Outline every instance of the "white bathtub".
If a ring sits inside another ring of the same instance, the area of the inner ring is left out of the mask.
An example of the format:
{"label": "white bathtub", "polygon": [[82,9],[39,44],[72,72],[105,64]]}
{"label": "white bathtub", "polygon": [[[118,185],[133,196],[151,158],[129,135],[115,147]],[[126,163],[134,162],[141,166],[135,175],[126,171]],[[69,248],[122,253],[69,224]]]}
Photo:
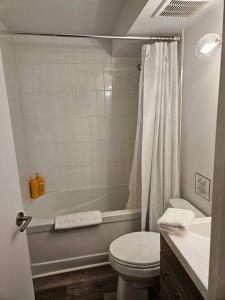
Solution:
{"label": "white bathtub", "polygon": [[27,213],[31,215],[35,219],[46,219],[53,218],[58,215],[71,213],[72,212],[76,212],[93,210],[108,211],[120,210],[125,208],[128,198],[128,188],[125,184],[121,186],[118,186],[102,188],[95,188],[76,190],[61,191],[48,193],[32,201],[32,203],[28,209]]}
{"label": "white bathtub", "polygon": [[[119,186],[117,187],[103,188],[74,191],[66,191],[50,193],[43,196],[34,201],[27,211],[33,218],[27,230],[33,276],[42,276],[54,272],[60,272],[64,271],[106,262],[108,261],[108,251],[111,241],[120,236],[127,233],[140,230],[140,209],[125,209],[128,196],[128,186]],[[56,215],[80,211],[97,210],[102,210],[103,223],[97,226],[88,227],[59,231],[54,231],[54,219]]]}

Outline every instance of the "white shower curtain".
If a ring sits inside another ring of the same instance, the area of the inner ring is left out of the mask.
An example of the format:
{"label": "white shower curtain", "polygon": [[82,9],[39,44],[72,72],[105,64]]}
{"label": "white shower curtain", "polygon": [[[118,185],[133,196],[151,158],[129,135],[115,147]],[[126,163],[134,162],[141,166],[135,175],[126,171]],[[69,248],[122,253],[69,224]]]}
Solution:
{"label": "white shower curtain", "polygon": [[130,196],[127,205],[128,208],[141,207],[142,213],[142,230],[158,231],[157,220],[165,209],[170,198],[178,198],[180,195],[179,182],[180,184],[180,166],[179,162],[180,156],[180,100],[178,56],[178,46],[177,42],[165,43],[167,42],[161,42],[143,46],[142,51],[142,67],[140,76],[139,91],[139,99],[137,125],[134,156],[129,185]]}

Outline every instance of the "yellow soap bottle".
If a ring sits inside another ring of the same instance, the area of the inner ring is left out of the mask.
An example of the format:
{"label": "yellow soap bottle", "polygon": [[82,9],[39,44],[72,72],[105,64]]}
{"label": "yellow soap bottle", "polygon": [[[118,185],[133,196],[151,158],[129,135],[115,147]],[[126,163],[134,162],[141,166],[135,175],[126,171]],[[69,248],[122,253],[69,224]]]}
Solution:
{"label": "yellow soap bottle", "polygon": [[36,173],[36,177],[35,179],[37,180],[38,184],[39,192],[39,196],[43,195],[45,194],[44,183],[44,179],[43,177],[38,174],[40,173]]}
{"label": "yellow soap bottle", "polygon": [[39,184],[37,180],[35,179],[37,178],[31,178],[30,183],[30,188],[31,198],[34,199],[38,198],[39,196]]}

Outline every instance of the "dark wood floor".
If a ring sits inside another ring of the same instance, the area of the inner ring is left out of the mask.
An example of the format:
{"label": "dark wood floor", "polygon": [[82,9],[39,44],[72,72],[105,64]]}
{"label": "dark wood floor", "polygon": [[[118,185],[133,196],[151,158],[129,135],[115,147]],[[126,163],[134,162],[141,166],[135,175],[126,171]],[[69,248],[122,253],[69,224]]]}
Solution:
{"label": "dark wood floor", "polygon": [[[107,265],[98,267],[86,269],[73,272],[64,273],[56,275],[34,279],[34,283],[35,299],[38,300],[106,300],[116,300],[116,289],[118,276],[116,272],[112,269],[110,265]],[[154,300],[158,299],[159,289],[158,284],[155,288],[150,291],[150,299]]]}
{"label": "dark wood floor", "polygon": [[45,277],[34,279],[34,283],[35,297],[36,300],[79,300],[115,300],[117,280],[117,275],[112,269],[109,265],[99,267],[81,270],[73,272],[66,273]]}

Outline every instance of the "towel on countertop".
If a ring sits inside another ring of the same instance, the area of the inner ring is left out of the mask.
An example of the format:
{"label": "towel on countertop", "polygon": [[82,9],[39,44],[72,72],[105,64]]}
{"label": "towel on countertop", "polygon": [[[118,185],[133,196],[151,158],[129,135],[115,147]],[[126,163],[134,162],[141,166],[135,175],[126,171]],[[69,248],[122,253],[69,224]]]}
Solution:
{"label": "towel on countertop", "polygon": [[100,224],[102,223],[102,216],[100,211],[86,211],[88,212],[83,212],[70,214],[58,216],[56,216],[55,221],[55,230],[65,229],[74,228],[80,227],[89,226]]}
{"label": "towel on countertop", "polygon": [[160,227],[161,230],[171,234],[179,234],[189,229],[189,228],[192,224],[195,217],[194,213],[191,210],[174,208],[168,208],[163,215],[159,218],[158,222],[157,222]]}

